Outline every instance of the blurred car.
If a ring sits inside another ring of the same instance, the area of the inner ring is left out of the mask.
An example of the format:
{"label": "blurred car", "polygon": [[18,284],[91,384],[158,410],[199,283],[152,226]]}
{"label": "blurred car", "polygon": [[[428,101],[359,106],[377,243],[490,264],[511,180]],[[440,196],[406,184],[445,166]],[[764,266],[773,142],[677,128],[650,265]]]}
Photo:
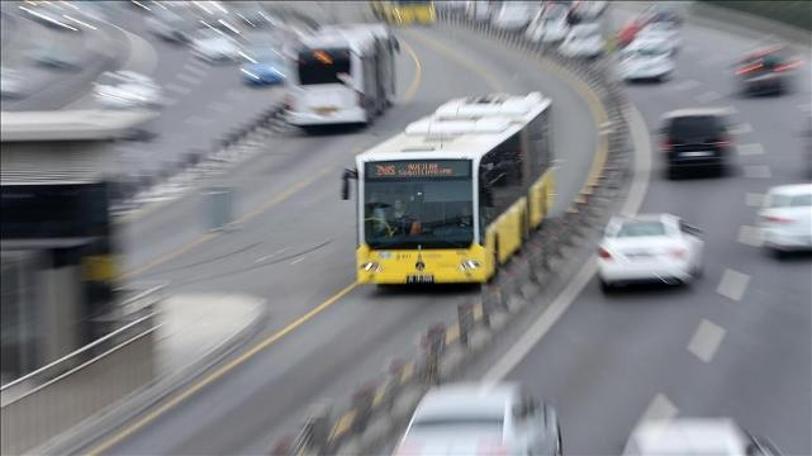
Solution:
{"label": "blurred car", "polygon": [[98,103],[107,108],[116,109],[149,108],[157,108],[162,106],[164,98],[161,88],[149,77],[132,71],[104,72],[94,84],[94,95]]}
{"label": "blurred car", "polygon": [[621,27],[617,34],[616,40],[617,44],[620,48],[627,46],[633,42],[637,35],[637,34],[644,25],[643,23],[636,20],[632,20]]}
{"label": "blurred car", "polygon": [[562,54],[569,57],[594,58],[603,55],[605,44],[599,25],[592,23],[574,25],[569,31],[559,49]]}
{"label": "blurred car", "polygon": [[794,251],[812,250],[812,184],[796,184],[773,187],[767,193],[758,217],[763,241],[765,246],[780,256],[783,252]]}
{"label": "blurred car", "polygon": [[518,1],[514,2],[503,2],[497,11],[491,18],[491,22],[493,26],[504,30],[517,31],[522,29],[527,26],[531,19],[533,14],[530,5],[523,1]]}
{"label": "blurred car", "polygon": [[803,138],[805,153],[805,164],[807,177],[812,178],[812,113],[808,113],[804,121],[805,124],[802,128],[801,134]]}
{"label": "blurred car", "polygon": [[645,24],[656,22],[667,22],[678,26],[683,23],[682,17],[673,6],[662,4],[654,4],[646,9],[640,16],[640,20]]}
{"label": "blurred car", "polygon": [[648,24],[638,31],[635,36],[635,40],[640,39],[659,39],[664,41],[669,47],[669,52],[676,54],[681,46],[681,40],[680,31],[674,23],[666,22],[653,22]]}
{"label": "blurred car", "polygon": [[47,27],[64,31],[78,32],[82,30],[77,23],[68,19],[64,16],[66,7],[56,2],[27,2],[23,5],[17,7],[24,12],[24,16]]}
{"label": "blurred car", "polygon": [[525,32],[526,37],[533,42],[551,43],[558,42],[564,39],[569,31],[569,26],[566,19],[567,9],[559,5],[551,5],[539,11],[528,26]]}
{"label": "blurred car", "polygon": [[667,173],[669,178],[675,178],[682,171],[688,169],[712,169],[722,175],[732,164],[734,148],[727,126],[726,112],[720,109],[708,108],[695,108],[678,110],[667,113],[663,118],[661,129],[662,141],[661,146],[666,164]]}
{"label": "blurred car", "polygon": [[180,43],[189,42],[193,31],[195,27],[194,22],[183,17],[179,14],[167,9],[156,9],[153,15],[146,18],[145,23],[147,30],[154,35],[166,41]]}
{"label": "blurred car", "polygon": [[601,0],[579,0],[573,3],[572,8],[575,10],[582,20],[593,21],[600,17],[603,14],[607,7],[609,2]]}
{"label": "blurred car", "polygon": [[675,455],[714,456],[780,456],[780,452],[768,439],[750,434],[729,418],[682,418],[671,420],[650,420],[639,424],[632,433],[624,449],[623,456],[652,456]]}
{"label": "blurred car", "polygon": [[75,50],[71,48],[63,42],[57,41],[48,41],[36,47],[28,53],[29,57],[36,63],[41,66],[58,70],[73,71],[79,69],[81,61]]}
{"label": "blurred car", "polygon": [[192,50],[195,56],[212,63],[234,62],[240,58],[241,49],[239,43],[233,38],[218,30],[213,30],[208,28],[204,28],[197,31],[193,37],[191,43]]}
{"label": "blurred car", "polygon": [[735,74],[738,78],[739,89],[742,94],[769,93],[780,94],[789,89],[794,70],[801,66],[801,60],[789,56],[785,48],[781,46],[775,46],[752,52],[737,62]]}
{"label": "blurred car", "polygon": [[619,74],[625,80],[653,79],[662,81],[670,76],[675,69],[675,62],[668,44],[661,38],[639,37],[627,47],[620,51]]}
{"label": "blurred car", "polygon": [[562,451],[562,439],[557,413],[550,405],[538,402],[517,384],[480,385],[476,384],[453,384],[436,388],[428,392],[420,402],[395,453],[402,456],[411,455],[441,456],[448,455],[560,455]]}
{"label": "blurred car", "polygon": [[25,79],[19,71],[10,68],[0,67],[0,95],[4,98],[18,98],[25,95],[26,86]]}
{"label": "blurred car", "polygon": [[650,214],[627,218],[615,217],[610,220],[598,249],[598,275],[602,291],[607,292],[617,285],[645,282],[653,282],[671,284],[688,283],[701,276],[704,242],[699,238],[701,230],[688,224],[678,217],[668,214]]}
{"label": "blurred car", "polygon": [[243,76],[243,80],[246,84],[259,86],[264,85],[275,85],[283,83],[286,79],[284,58],[280,55],[274,52],[269,52],[254,56],[247,62],[242,65],[240,69]]}

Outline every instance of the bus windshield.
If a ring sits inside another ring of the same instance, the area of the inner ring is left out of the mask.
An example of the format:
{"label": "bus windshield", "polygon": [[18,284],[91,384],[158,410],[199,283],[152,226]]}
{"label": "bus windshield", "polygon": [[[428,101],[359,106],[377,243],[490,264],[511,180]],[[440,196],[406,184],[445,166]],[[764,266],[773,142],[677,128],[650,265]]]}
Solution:
{"label": "bus windshield", "polygon": [[314,49],[300,52],[298,58],[298,70],[299,80],[301,85],[311,85],[341,83],[338,75],[342,73],[349,74],[351,69],[350,57],[350,53],[348,49]]}
{"label": "bus windshield", "polygon": [[431,249],[469,247],[473,241],[473,207],[470,162],[466,160],[436,160],[430,161],[388,162],[367,164],[365,183],[364,226],[365,240],[370,247],[376,249],[420,248]]}

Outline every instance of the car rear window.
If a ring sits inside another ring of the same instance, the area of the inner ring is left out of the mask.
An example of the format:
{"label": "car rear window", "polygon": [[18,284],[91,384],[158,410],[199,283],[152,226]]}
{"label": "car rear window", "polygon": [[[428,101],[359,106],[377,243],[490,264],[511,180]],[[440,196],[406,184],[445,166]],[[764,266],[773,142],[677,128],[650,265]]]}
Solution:
{"label": "car rear window", "polygon": [[770,201],[770,207],[778,208],[783,207],[803,207],[812,206],[812,194],[791,195],[781,194],[776,194],[771,196]]}
{"label": "car rear window", "polygon": [[720,135],[722,128],[722,124],[720,120],[717,116],[709,115],[702,115],[698,116],[691,116],[679,117],[672,119],[668,130],[670,138],[676,142],[683,140],[714,138]]}
{"label": "car rear window", "polygon": [[501,432],[503,425],[503,418],[499,416],[484,415],[480,416],[450,417],[428,417],[416,420],[412,425],[412,430],[423,430],[460,429],[472,429],[478,432]]}
{"label": "car rear window", "polygon": [[625,222],[618,231],[615,237],[632,237],[655,236],[662,236],[666,234],[665,226],[660,222],[655,221],[643,222],[638,221],[634,222]]}

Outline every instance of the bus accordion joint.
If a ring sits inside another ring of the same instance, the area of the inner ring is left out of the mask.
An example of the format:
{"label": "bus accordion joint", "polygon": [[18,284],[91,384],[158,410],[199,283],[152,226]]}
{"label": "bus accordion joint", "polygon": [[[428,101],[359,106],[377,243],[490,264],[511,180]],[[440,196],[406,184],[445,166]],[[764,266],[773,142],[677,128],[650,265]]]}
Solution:
{"label": "bus accordion joint", "polygon": [[342,179],[341,196],[342,200],[348,200],[350,196],[350,191],[349,180],[358,178],[357,170],[353,169],[345,168],[342,175]]}

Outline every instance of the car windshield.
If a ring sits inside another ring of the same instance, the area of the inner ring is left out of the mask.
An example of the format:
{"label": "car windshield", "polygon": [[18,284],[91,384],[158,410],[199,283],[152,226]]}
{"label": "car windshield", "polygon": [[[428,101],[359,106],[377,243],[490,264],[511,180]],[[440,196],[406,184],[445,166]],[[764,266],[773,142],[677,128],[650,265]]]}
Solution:
{"label": "car windshield", "polygon": [[623,52],[624,57],[628,58],[637,57],[658,57],[670,54],[668,51],[662,48],[653,46],[647,46],[627,50]]}
{"label": "car windshield", "polygon": [[770,207],[778,208],[785,207],[807,207],[812,206],[812,193],[808,194],[793,195],[781,194],[774,194],[770,199]]}
{"label": "car windshield", "polygon": [[299,53],[298,60],[298,70],[299,80],[301,85],[312,85],[338,83],[343,83],[339,77],[340,74],[350,74],[351,68],[350,51],[345,48],[332,48],[326,49],[303,50]]}
{"label": "car windshield", "polygon": [[666,229],[662,222],[656,221],[634,221],[630,222],[624,222],[614,237],[634,237],[657,236],[664,236],[666,233]]}
{"label": "car windshield", "polygon": [[468,160],[438,160],[432,162],[422,161],[373,163],[367,164],[365,185],[364,224],[365,240],[371,248],[453,248],[469,246],[473,241],[473,198],[470,164]]}
{"label": "car windshield", "polygon": [[503,417],[491,415],[480,415],[482,416],[444,417],[445,416],[421,418],[416,419],[411,428],[412,433],[451,431],[463,433],[473,432],[479,435],[486,433],[501,433],[503,429]]}

